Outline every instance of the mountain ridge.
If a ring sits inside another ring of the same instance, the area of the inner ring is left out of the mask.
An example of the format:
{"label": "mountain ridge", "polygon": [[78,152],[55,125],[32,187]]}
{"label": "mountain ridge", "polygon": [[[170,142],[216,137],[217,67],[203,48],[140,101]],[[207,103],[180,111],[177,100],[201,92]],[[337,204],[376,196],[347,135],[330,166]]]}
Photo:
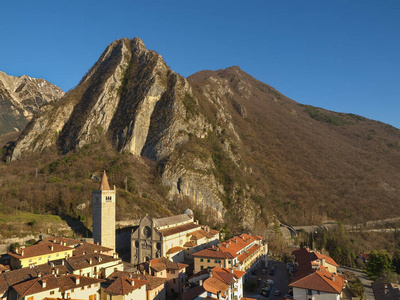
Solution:
{"label": "mountain ridge", "polygon": [[35,113],[39,112],[41,106],[58,99],[64,95],[64,92],[56,86],[43,79],[39,79],[24,75],[16,77],[12,76],[0,71],[0,135],[14,131],[22,130],[25,126],[32,118]]}
{"label": "mountain ridge", "polygon": [[22,159],[31,153],[54,149],[64,154],[74,153],[106,137],[114,150],[123,154],[129,153],[138,158],[151,160],[161,184],[166,189],[166,197],[170,202],[189,206],[210,218],[246,228],[267,228],[274,219],[273,215],[290,224],[315,223],[327,218],[335,218],[349,222],[387,216],[398,216],[399,212],[393,205],[398,201],[399,177],[396,172],[400,166],[400,131],[393,127],[352,114],[337,113],[299,103],[286,97],[270,86],[257,80],[236,66],[216,71],[205,70],[184,78],[170,69],[158,53],[146,49],[140,38],[119,40],[110,44],[78,86],[32,121],[26,128],[13,150],[12,159]]}

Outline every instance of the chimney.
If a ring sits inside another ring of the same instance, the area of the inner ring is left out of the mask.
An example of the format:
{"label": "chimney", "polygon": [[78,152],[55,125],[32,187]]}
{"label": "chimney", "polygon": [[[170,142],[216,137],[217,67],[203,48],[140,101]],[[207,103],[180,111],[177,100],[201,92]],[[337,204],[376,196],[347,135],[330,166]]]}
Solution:
{"label": "chimney", "polygon": [[63,266],[65,263],[64,259],[63,258],[61,262]]}
{"label": "chimney", "polygon": [[336,276],[332,275],[332,281],[335,281],[335,277]]}
{"label": "chimney", "polygon": [[91,266],[92,262],[92,258],[89,259],[89,263]]}
{"label": "chimney", "polygon": [[76,285],[79,285],[80,283],[80,278],[81,277],[77,276],[76,275],[75,280]]}
{"label": "chimney", "polygon": [[325,268],[326,264],[325,258],[322,258],[321,261],[322,266],[324,266]]}
{"label": "chimney", "polygon": [[199,286],[202,286],[203,284],[203,280],[200,279],[199,282]]}
{"label": "chimney", "polygon": [[209,277],[212,277],[212,269],[208,269]]}
{"label": "chimney", "polygon": [[217,293],[217,299],[220,299],[221,293],[219,290]]}
{"label": "chimney", "polygon": [[51,274],[54,275],[55,273],[55,269],[52,269]]}
{"label": "chimney", "polygon": [[41,280],[41,284],[42,288],[46,288],[46,280],[42,279],[44,280]]}
{"label": "chimney", "polygon": [[232,275],[233,273],[233,269],[231,267],[230,272]]}
{"label": "chimney", "polygon": [[52,244],[50,248],[51,250],[52,252],[54,250],[54,246]]}
{"label": "chimney", "polygon": [[38,272],[38,277],[39,279],[42,275],[41,272]]}
{"label": "chimney", "polygon": [[24,256],[24,251],[25,250],[21,249],[21,256]]}
{"label": "chimney", "polygon": [[102,262],[102,257],[101,256],[98,258],[99,262]]}
{"label": "chimney", "polygon": [[134,286],[134,280],[131,280],[131,285]]}
{"label": "chimney", "polygon": [[57,268],[55,271],[57,275],[59,274],[59,270]]}

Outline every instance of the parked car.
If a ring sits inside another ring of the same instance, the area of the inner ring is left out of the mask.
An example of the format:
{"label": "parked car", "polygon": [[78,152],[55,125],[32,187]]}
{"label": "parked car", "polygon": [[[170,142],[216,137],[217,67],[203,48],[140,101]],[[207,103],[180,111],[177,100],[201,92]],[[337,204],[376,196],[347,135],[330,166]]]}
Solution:
{"label": "parked car", "polygon": [[269,297],[270,293],[270,291],[267,291],[264,290],[260,291],[260,294],[266,297]]}
{"label": "parked car", "polygon": [[271,276],[273,276],[275,271],[273,270],[275,269],[272,269],[269,274]]}
{"label": "parked car", "polygon": [[281,294],[280,290],[275,290],[274,293],[275,296],[279,296]]}
{"label": "parked car", "polygon": [[266,280],[266,283],[269,285],[274,285],[275,284],[274,280],[270,279]]}
{"label": "parked car", "polygon": [[287,293],[284,297],[288,299],[293,299],[293,295],[288,294]]}

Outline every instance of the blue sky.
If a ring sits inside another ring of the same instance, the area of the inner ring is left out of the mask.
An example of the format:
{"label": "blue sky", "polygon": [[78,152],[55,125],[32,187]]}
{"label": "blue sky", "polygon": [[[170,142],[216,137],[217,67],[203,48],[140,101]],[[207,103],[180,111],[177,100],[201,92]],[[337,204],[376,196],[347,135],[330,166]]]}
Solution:
{"label": "blue sky", "polygon": [[159,52],[171,68],[182,75],[187,76],[204,69],[214,70],[236,65],[254,77],[274,87],[287,96],[298,102],[341,112],[350,112],[387,123],[400,129],[400,0],[351,0],[314,0],[271,0],[249,1],[224,0],[178,1],[147,1],[37,0],[1,1],[0,19],[1,29],[0,70],[14,76],[27,75],[46,79],[66,91],[76,86],[81,78],[96,61],[109,43],[123,37],[141,37],[147,48]]}

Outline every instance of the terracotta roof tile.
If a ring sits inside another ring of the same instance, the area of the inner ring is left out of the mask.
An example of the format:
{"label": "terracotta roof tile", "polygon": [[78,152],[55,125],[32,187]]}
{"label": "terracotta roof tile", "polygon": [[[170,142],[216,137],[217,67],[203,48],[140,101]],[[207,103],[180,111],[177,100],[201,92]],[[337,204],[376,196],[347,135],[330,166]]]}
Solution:
{"label": "terracotta roof tile", "polygon": [[208,292],[210,292],[213,294],[217,294],[218,292],[225,293],[229,288],[229,286],[219,279],[215,277],[210,277],[206,279],[203,284],[204,289]]}
{"label": "terracotta roof tile", "polygon": [[146,274],[134,274],[130,272],[122,271],[116,271],[109,275],[108,279],[112,280],[116,280],[117,278],[122,277],[137,279],[148,281],[146,285],[146,290],[152,290],[157,288],[161,285],[163,285],[169,280],[166,278],[161,278],[153,276]]}
{"label": "terracotta roof tile", "polygon": [[155,219],[153,219],[154,225],[156,227],[173,226],[178,223],[188,222],[188,221],[192,220],[192,218],[186,214],[182,214],[178,215],[161,218]]}
{"label": "terracotta roof tile", "polygon": [[44,242],[46,243],[41,243],[30,246],[25,248],[18,251],[19,253],[10,252],[9,255],[18,259],[33,257],[41,255],[64,252],[72,250],[72,248],[70,247],[52,243],[50,242]]}
{"label": "terracotta roof tile", "polygon": [[[54,275],[47,275],[39,277],[26,281],[20,283],[13,286],[14,290],[22,297],[38,293],[45,291],[59,288],[62,292],[73,288],[85,286],[96,283],[102,282],[104,280],[93,278],[70,274],[71,275],[65,275],[58,277]],[[76,280],[78,277],[80,281],[77,285]]]}
{"label": "terracotta roof tile", "polygon": [[200,228],[201,226],[194,223],[187,223],[185,224],[184,224],[172,227],[159,230],[158,230],[164,237],[172,235],[178,233],[190,230],[197,228]]}
{"label": "terracotta roof tile", "polygon": [[191,242],[187,242],[182,246],[187,247],[194,247],[198,245],[193,241],[189,241]]}
{"label": "terracotta roof tile", "polygon": [[178,246],[176,246],[171,248],[165,253],[168,254],[172,254],[186,249],[183,248]]}
{"label": "terracotta roof tile", "polygon": [[122,260],[119,258],[114,258],[110,256],[102,254],[96,253],[91,253],[93,254],[89,254],[78,256],[74,256],[66,259],[66,261],[70,267],[74,270],[78,270],[92,266],[100,265],[105,263],[114,262],[118,262]]}
{"label": "terracotta roof tile", "polygon": [[173,262],[168,259],[164,257],[160,257],[162,258],[158,258],[145,262],[150,265],[149,266],[157,272],[159,272],[165,270],[180,270],[185,268],[189,266],[186,264],[179,263]]}
{"label": "terracotta roof tile", "polygon": [[297,279],[293,278],[292,282],[288,285],[290,286],[307,289],[317,290],[332,293],[340,294],[344,286],[344,281],[342,277],[338,276],[326,271],[314,270],[313,272],[302,277]]}
{"label": "terracotta roof tile", "polygon": [[119,295],[125,295],[137,289],[142,286],[146,285],[149,281],[145,280],[123,277],[119,277],[113,281],[112,282],[105,290],[106,292]]}
{"label": "terracotta roof tile", "polygon": [[186,291],[182,294],[182,300],[192,300],[198,297],[205,292],[205,290],[203,286],[196,286]]}

